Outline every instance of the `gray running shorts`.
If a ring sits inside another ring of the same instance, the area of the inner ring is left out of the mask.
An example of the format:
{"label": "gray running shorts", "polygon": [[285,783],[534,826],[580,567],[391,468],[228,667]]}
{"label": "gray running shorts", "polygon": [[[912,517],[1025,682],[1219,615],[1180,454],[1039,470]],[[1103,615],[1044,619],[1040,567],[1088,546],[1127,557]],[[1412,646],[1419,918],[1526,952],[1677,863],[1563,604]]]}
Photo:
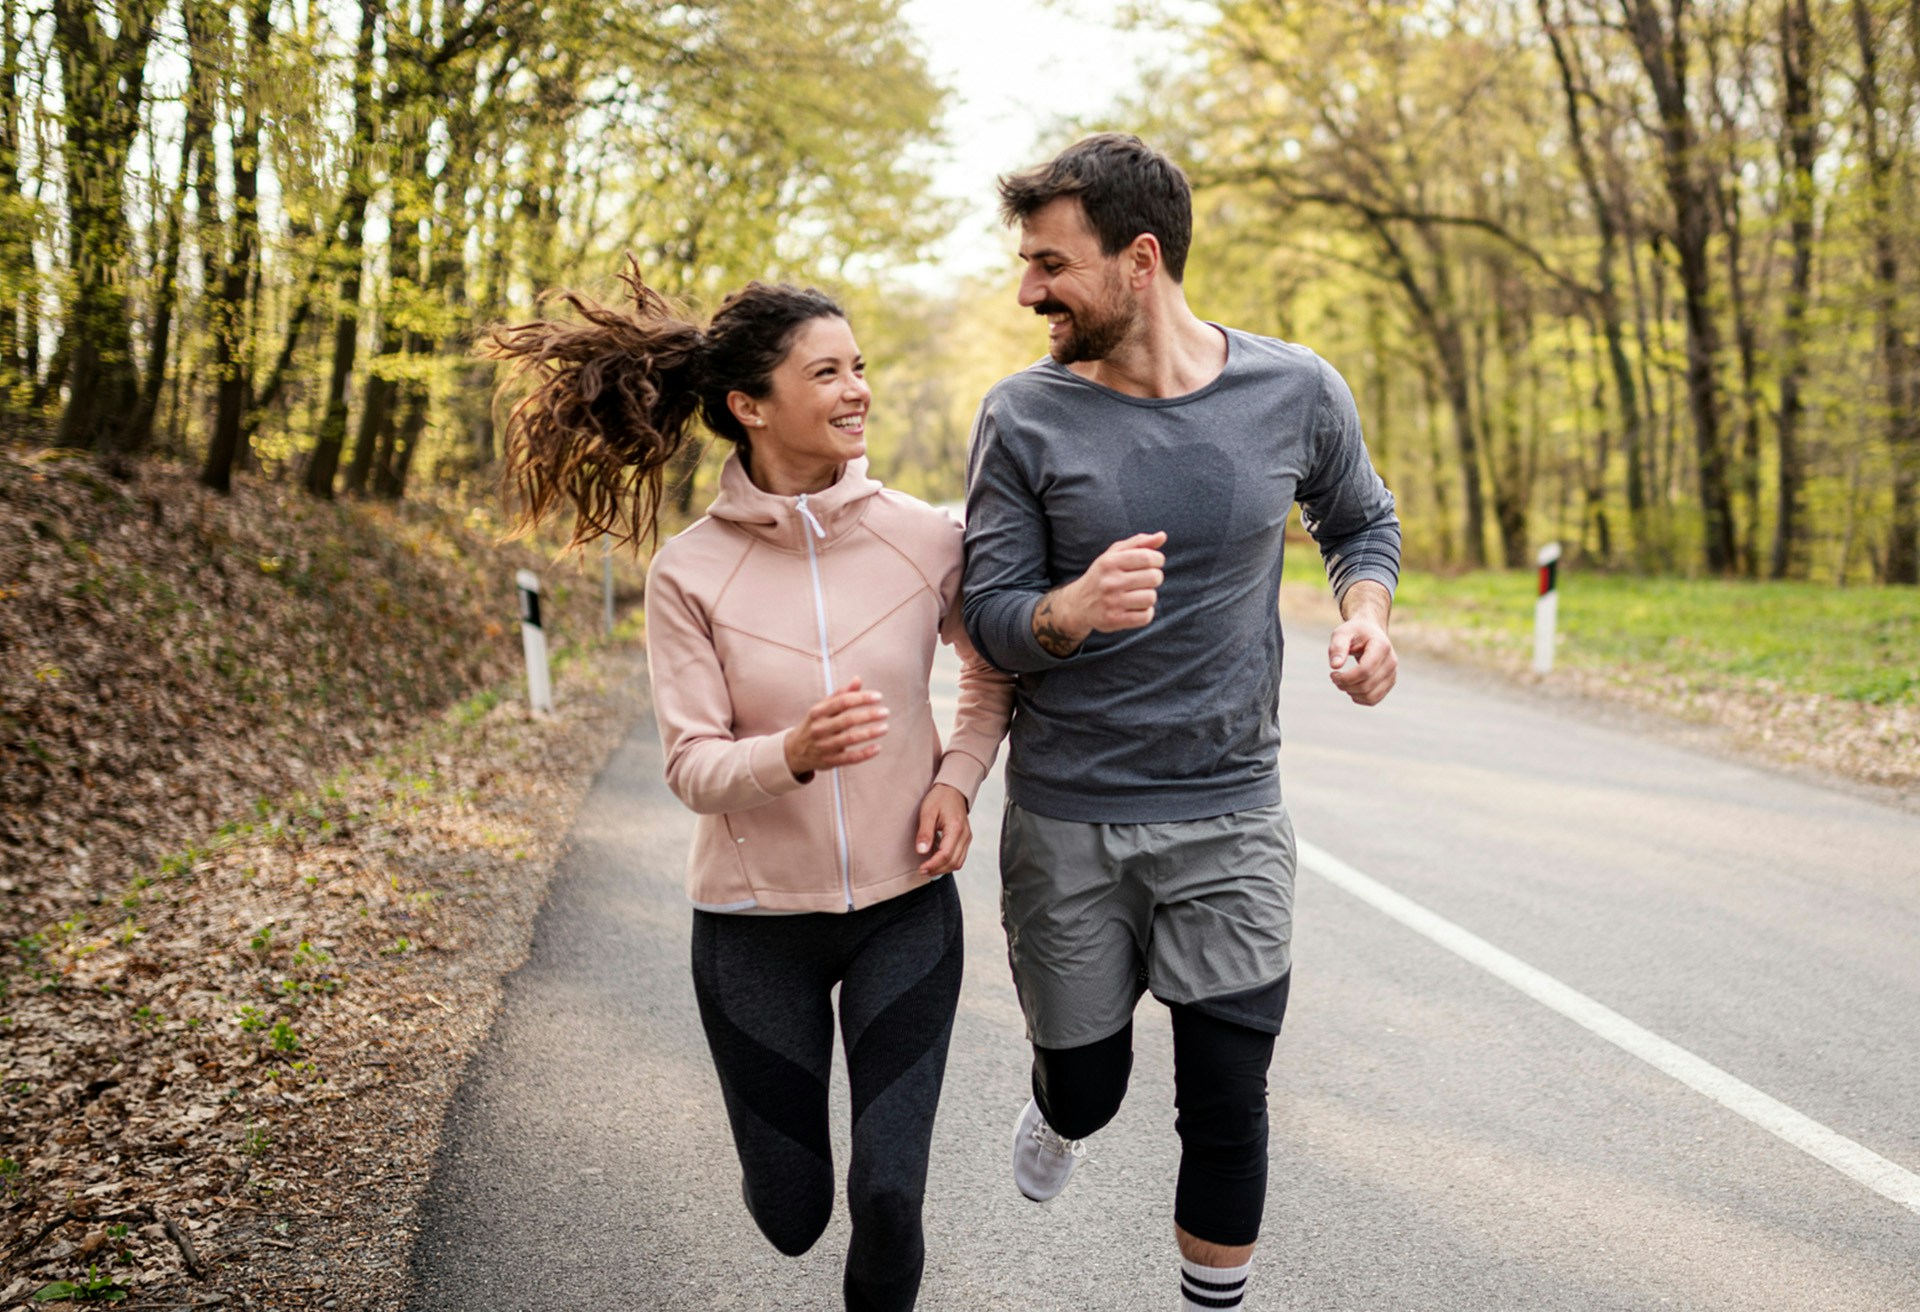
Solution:
{"label": "gray running shorts", "polygon": [[1278,1032],[1279,1016],[1263,1025],[1259,1003],[1289,971],[1295,860],[1293,832],[1283,803],[1195,821],[1136,824],[1081,823],[1040,816],[1008,803],[1001,835],[1002,913],[1012,972],[1032,1043],[1047,1048],[1075,1047],[1101,1040],[1124,1028],[1144,990],[1166,1003],[1186,1004],[1253,1027]]}

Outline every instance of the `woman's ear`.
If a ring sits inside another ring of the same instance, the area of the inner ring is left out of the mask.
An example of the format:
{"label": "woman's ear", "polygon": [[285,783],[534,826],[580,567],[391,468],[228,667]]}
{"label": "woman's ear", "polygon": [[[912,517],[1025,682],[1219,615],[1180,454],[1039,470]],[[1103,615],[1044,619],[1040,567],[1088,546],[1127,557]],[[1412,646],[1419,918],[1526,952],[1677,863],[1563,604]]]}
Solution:
{"label": "woman's ear", "polygon": [[729,391],[726,400],[728,408],[737,420],[746,428],[750,430],[765,426],[765,418],[761,411],[761,402],[740,390]]}

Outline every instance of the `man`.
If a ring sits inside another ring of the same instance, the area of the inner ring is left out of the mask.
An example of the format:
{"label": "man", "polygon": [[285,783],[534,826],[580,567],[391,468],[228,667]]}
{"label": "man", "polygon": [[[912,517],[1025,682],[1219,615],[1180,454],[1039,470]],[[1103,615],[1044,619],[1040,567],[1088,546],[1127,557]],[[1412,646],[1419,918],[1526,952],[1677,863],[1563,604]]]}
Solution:
{"label": "man", "polygon": [[1016,679],[1001,857],[1008,953],[1034,1051],[1032,1097],[1015,1126],[1014,1174],[1023,1194],[1044,1201],[1063,1187],[1089,1136],[1118,1111],[1132,1063],[1132,1010],[1146,989],[1171,1010],[1181,1159],[1174,1208],[1184,1308],[1239,1309],[1266,1197],[1266,1075],[1288,998],[1294,844],[1279,788],[1277,698],[1283,648],[1277,608],[1285,521],[1295,500],[1319,545],[1344,617],[1328,647],[1332,681],[1360,705],[1377,704],[1393,686],[1397,662],[1386,631],[1401,542],[1392,498],[1370,465],[1352,395],[1338,374],[1307,349],[1202,322],[1189,308],[1181,285],[1191,230],[1190,190],[1180,168],[1133,137],[1103,133],[1000,185],[1003,218],[1021,229],[1021,303],[1048,318],[1050,357],[996,385],[981,405],[970,452],[963,611],[977,648]]}

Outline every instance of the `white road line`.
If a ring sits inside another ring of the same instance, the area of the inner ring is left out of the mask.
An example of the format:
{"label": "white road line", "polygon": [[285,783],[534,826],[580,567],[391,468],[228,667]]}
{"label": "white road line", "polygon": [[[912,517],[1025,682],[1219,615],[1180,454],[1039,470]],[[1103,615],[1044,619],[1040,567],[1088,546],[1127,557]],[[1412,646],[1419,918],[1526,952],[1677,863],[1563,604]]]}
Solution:
{"label": "white road line", "polygon": [[1920,1176],[1813,1120],[1398,893],[1311,844],[1301,840],[1297,845],[1303,867],[1604,1039],[1910,1211],[1920,1215]]}

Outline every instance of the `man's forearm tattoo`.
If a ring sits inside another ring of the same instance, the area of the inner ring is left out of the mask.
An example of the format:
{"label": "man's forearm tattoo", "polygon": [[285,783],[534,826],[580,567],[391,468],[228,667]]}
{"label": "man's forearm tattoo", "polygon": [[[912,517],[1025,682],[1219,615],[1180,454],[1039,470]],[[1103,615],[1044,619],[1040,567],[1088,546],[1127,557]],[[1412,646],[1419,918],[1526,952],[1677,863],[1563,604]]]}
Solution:
{"label": "man's forearm tattoo", "polygon": [[1060,658],[1071,656],[1080,644],[1080,640],[1074,638],[1058,626],[1053,617],[1053,597],[1049,594],[1039,602],[1034,615],[1033,630],[1036,640],[1050,655]]}

